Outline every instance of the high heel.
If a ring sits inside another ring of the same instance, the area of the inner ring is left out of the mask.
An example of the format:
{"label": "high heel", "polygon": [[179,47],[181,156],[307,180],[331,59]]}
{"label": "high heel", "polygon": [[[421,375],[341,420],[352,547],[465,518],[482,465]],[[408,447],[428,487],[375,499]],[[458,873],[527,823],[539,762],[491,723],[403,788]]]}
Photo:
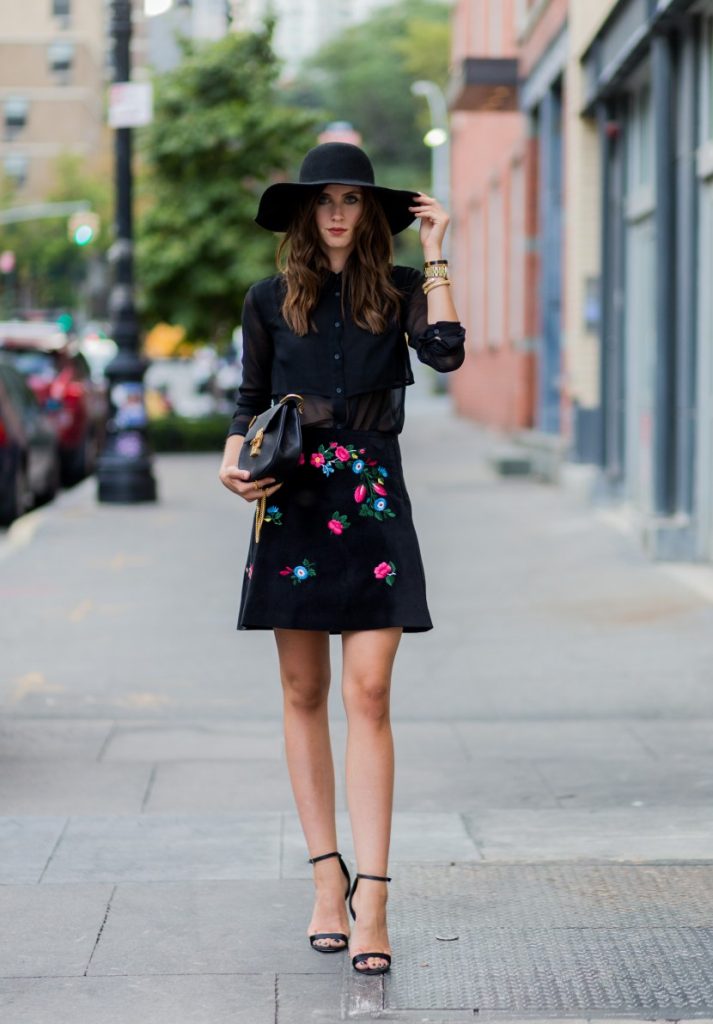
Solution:
{"label": "high heel", "polygon": [[[390,970],[391,962],[391,955],[385,952],[368,952],[356,954],[352,957],[352,967],[360,974],[367,974],[372,975],[383,974]],[[354,920],[356,920],[356,914],[353,908],[353,898],[356,891],[359,877],[372,880],[390,882],[392,878],[385,876],[377,876],[361,873],[357,873],[349,895],[349,910]],[[370,958],[376,958],[388,961],[384,967],[374,967],[358,968],[356,964],[366,961]]]}
{"label": "high heel", "polygon": [[[328,933],[320,932],[309,935],[309,941],[312,948],[321,953],[333,953],[342,951],[347,947],[348,941],[348,936],[343,933]],[[347,867],[341,855],[338,851],[334,851],[313,858],[309,858],[308,862],[312,864],[325,859],[333,857],[338,857],[341,869],[347,880],[347,886],[345,894],[345,899],[349,898],[351,883],[351,877]],[[314,944],[316,939],[329,939],[340,940],[344,944],[337,946],[318,946]]]}

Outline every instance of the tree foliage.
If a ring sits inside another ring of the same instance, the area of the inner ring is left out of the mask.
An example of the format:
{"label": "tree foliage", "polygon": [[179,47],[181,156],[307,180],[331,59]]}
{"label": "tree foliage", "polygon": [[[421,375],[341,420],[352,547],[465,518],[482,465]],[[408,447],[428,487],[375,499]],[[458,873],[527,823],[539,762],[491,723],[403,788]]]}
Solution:
{"label": "tree foliage", "polygon": [[[14,251],[16,256],[16,271],[14,277],[14,302],[6,293],[3,301],[4,315],[10,315],[18,309],[76,310],[80,303],[80,294],[89,260],[105,253],[110,237],[111,191],[108,176],[86,166],[84,158],[67,152],[57,159],[53,176],[56,183],[46,196],[46,202],[85,201],[101,216],[100,236],[85,248],[79,247],[68,237],[68,220],[66,216],[19,222],[0,226],[0,248]],[[27,204],[6,180],[0,191],[0,208],[8,209]]]}
{"label": "tree foliage", "polygon": [[349,28],[318,51],[292,85],[293,97],[307,106],[314,104],[326,109],[334,120],[348,120],[360,132],[381,181],[394,187],[412,186],[414,176],[427,187],[431,155],[422,140],[430,121],[425,101],[411,94],[410,87],[415,79],[429,79],[444,88],[448,79],[450,29],[448,7],[438,0],[400,0],[390,6],[377,8],[370,18]]}
{"label": "tree foliage", "polygon": [[141,307],[147,321],[166,320],[183,325],[192,339],[224,339],[238,322],[246,290],[253,281],[275,271],[275,237],[253,223],[260,194],[272,178],[285,176],[316,141],[317,112],[287,106],[277,87],[280,66],[270,44],[274,23],[269,18],[261,32],[232,34],[212,44],[182,40],[183,60],[178,68],[155,79],[155,119],[143,137],[142,213],[139,219],[137,257]]}

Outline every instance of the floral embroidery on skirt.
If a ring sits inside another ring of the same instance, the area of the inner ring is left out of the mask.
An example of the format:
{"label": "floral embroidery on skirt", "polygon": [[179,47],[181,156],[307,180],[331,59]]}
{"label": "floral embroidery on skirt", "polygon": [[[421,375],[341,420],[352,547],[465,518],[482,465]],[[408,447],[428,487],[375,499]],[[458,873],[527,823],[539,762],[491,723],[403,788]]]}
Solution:
{"label": "floral embroidery on skirt", "polygon": [[427,603],[425,575],[409,497],[403,475],[398,435],[373,431],[308,427],[303,429],[303,456],[294,475],[275,492],[275,505],[268,507],[265,521],[281,529],[263,531],[257,545],[251,532],[243,580],[238,621],[238,629],[299,628],[335,632],[401,626],[404,632],[420,632],[433,628]]}

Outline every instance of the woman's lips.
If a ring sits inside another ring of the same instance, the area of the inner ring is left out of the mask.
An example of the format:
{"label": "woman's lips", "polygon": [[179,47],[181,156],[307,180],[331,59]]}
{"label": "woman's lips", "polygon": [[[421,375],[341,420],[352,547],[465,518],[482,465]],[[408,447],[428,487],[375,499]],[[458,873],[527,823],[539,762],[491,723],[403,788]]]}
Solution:
{"label": "woman's lips", "polygon": [[338,234],[340,235],[346,232],[347,229],[343,228],[340,229],[336,228],[331,228],[333,229],[328,229],[330,233],[334,234]]}

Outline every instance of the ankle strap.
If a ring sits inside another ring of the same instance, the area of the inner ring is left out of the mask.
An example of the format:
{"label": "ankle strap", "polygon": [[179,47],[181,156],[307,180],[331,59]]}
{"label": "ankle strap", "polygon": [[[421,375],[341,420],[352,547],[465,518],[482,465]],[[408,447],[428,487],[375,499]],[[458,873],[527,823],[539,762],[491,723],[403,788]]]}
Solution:
{"label": "ankle strap", "polygon": [[313,864],[319,861],[336,856],[341,858],[341,854],[337,851],[334,851],[329,853],[323,854],[313,858],[308,858],[308,862]]}
{"label": "ankle strap", "polygon": [[386,876],[379,876],[361,873],[357,873],[356,877],[360,878],[364,878],[374,880],[389,882],[391,881],[391,878]]}

